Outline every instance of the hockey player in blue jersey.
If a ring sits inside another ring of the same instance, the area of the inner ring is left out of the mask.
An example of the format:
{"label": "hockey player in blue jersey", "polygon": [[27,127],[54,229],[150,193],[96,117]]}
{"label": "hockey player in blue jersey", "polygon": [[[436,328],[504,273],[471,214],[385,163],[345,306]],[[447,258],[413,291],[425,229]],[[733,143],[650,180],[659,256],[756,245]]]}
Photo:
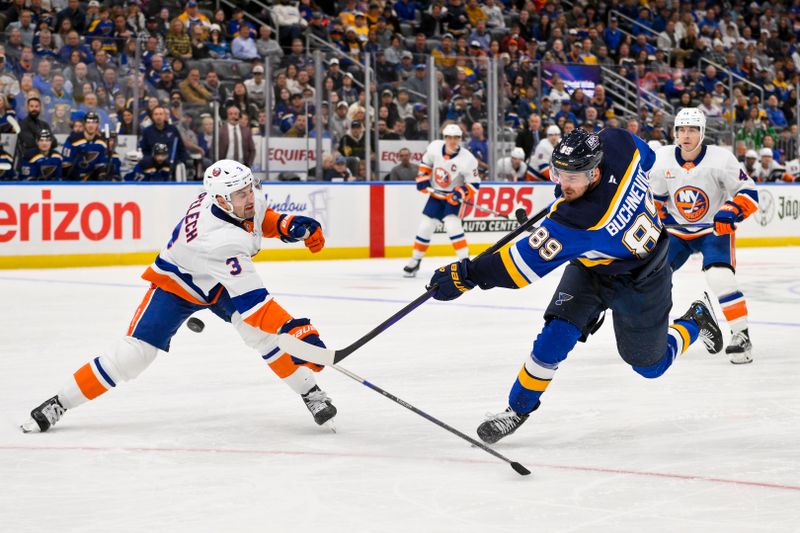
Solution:
{"label": "hockey player in blue jersey", "polygon": [[62,179],[62,157],[60,153],[53,148],[53,134],[48,130],[41,130],[38,134],[36,138],[37,147],[30,150],[24,156],[21,164],[20,179],[34,181],[54,181]]}
{"label": "hockey player in blue jersey", "polygon": [[145,155],[142,160],[138,162],[132,171],[125,176],[125,181],[155,181],[160,182],[169,181],[173,181],[171,176],[172,168],[168,160],[168,147],[162,143],[156,143],[153,147],[153,156]]}
{"label": "hockey player in blue jersey", "polygon": [[437,270],[430,282],[438,287],[434,297],[439,300],[450,300],[477,286],[486,289],[495,287],[518,288],[525,286],[568,262],[558,286],[545,313],[545,323],[510,392],[508,409],[491,416],[478,427],[478,434],[484,442],[493,443],[514,432],[540,405],[540,397],[548,387],[559,365],[580,340],[584,341],[600,325],[605,309],[611,309],[618,350],[623,360],[642,376],[652,378],[660,377],[699,336],[710,353],[717,353],[723,348],[722,335],[707,299],[695,301],[681,318],[670,324],[672,272],[667,262],[668,237],[664,231],[655,206],[646,172],[653,165],[654,153],[641,139],[621,129],[607,129],[597,134],[578,129],[566,136],[555,148],[551,161],[550,176],[558,185],[559,198],[551,205],[547,217],[528,239],[523,239],[497,253],[474,260],[464,259]]}
{"label": "hockey player in blue jersey", "polygon": [[102,179],[107,163],[108,151],[107,142],[99,130],[100,117],[97,113],[90,111],[84,116],[84,131],[70,134],[64,146],[62,153],[64,161],[64,175],[66,179],[73,181],[93,181]]}

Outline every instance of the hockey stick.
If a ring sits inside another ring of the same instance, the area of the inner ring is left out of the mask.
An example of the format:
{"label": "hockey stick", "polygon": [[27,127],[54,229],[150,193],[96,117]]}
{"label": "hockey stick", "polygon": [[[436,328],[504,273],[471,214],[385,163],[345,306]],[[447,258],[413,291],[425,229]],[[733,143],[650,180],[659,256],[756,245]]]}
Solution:
{"label": "hockey stick", "polygon": [[341,367],[332,364],[333,368],[348,377],[360,383],[385,397],[444,429],[492,455],[510,464],[514,471],[523,476],[531,473],[528,469],[518,462],[512,461],[483,443],[474,439],[425,412],[361,377]]}
{"label": "hockey stick", "polygon": [[[504,214],[475,204],[465,199],[461,199],[457,202],[462,204],[495,216],[496,216],[511,220],[510,214]],[[514,211],[515,217],[519,222],[520,224],[524,223],[527,218],[524,208],[519,207]],[[427,188],[428,194],[435,194],[442,195],[431,188]]]}
{"label": "hockey stick", "polygon": [[[284,351],[300,359],[322,365],[332,365],[338,363],[368,342],[385,331],[433,296],[439,286],[432,286],[423,294],[391,316],[372,330],[348,346],[338,350],[323,348],[307,343],[288,334],[279,334],[278,339],[278,346]],[[548,206],[537,213],[514,230],[506,235],[486,250],[476,257],[480,257],[494,253],[529,229],[549,212],[550,207]]]}
{"label": "hockey stick", "polygon": [[663,226],[666,228],[678,228],[691,227],[702,228],[710,228],[715,225],[712,223],[707,223],[700,222],[696,223],[688,223],[666,224]]}

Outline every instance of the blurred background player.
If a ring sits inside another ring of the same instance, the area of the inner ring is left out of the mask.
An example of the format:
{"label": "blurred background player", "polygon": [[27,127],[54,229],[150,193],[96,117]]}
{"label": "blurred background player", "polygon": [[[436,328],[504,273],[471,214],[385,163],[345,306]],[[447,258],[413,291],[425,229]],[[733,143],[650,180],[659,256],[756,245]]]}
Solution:
{"label": "blurred background player", "polygon": [[115,131],[111,131],[108,135],[106,140],[107,144],[107,154],[108,154],[106,166],[102,176],[105,181],[122,181],[121,169],[122,161],[116,151],[118,140],[118,133]]}
{"label": "blurred background player", "polygon": [[99,115],[94,112],[85,113],[83,131],[72,133],[65,142],[62,153],[65,179],[73,181],[92,181],[101,180],[107,163],[108,151],[106,140],[99,131],[100,121]]}
{"label": "blurred background player", "polygon": [[486,443],[493,443],[514,432],[540,405],[540,398],[549,385],[558,367],[580,340],[584,340],[600,326],[605,309],[611,309],[618,351],[625,362],[645,378],[658,378],[700,335],[709,352],[716,353],[723,349],[722,335],[707,302],[696,300],[683,316],[670,325],[672,273],[667,262],[668,237],[662,228],[645,173],[654,162],[654,153],[641,139],[622,129],[608,128],[596,134],[576,129],[556,145],[549,175],[559,186],[556,191],[559,197],[550,207],[549,214],[528,239],[522,239],[498,252],[472,261],[465,259],[438,269],[429,284],[439,286],[434,296],[437,300],[452,300],[477,285],[486,290],[493,287],[521,288],[568,262],[545,314],[545,323],[510,392],[508,409],[489,418],[476,429],[479,436]]}
{"label": "blurred background player", "polygon": [[534,175],[535,179],[545,181],[550,180],[549,173],[550,163],[554,147],[560,142],[561,134],[560,128],[556,125],[550,125],[546,131],[546,138],[542,139],[537,145],[529,163]]}
{"label": "blurred background player", "polygon": [[668,224],[681,224],[706,223],[712,227],[675,227],[667,229],[670,235],[669,264],[676,272],[694,252],[703,255],[703,269],[708,284],[718,299],[733,334],[726,351],[732,364],[752,363],[752,344],[749,336],[746,301],[735,278],[735,237],[736,225],[758,210],[758,194],[753,181],[742,169],[740,164],[731,152],[720,147],[703,145],[707,117],[698,108],[682,108],[676,116],[674,126],[675,144],[658,149],[655,163],[650,172],[653,190],[661,218]]}
{"label": "blurred background player", "polygon": [[22,180],[39,181],[53,181],[62,179],[62,166],[63,160],[61,154],[53,148],[53,134],[48,130],[41,130],[36,137],[36,143],[37,147],[30,150],[23,156],[20,175]]}
{"label": "blurred background player", "polygon": [[6,151],[4,147],[0,144],[0,181],[9,181],[17,179],[16,172],[14,168],[14,156]]}
{"label": "blurred background player", "polygon": [[471,200],[480,186],[480,178],[478,174],[478,162],[468,150],[460,146],[462,131],[457,124],[447,124],[443,130],[443,140],[433,141],[428,147],[420,162],[416,185],[419,191],[430,196],[423,209],[423,215],[417,233],[413,247],[412,259],[404,268],[405,277],[414,277],[429,246],[438,221],[442,221],[458,258],[463,259],[470,255],[461,220],[463,202]]}
{"label": "blurred background player", "polygon": [[317,385],[312,371],[320,371],[322,367],[297,360],[277,347],[278,333],[288,333],[318,346],[324,346],[317,331],[307,318],[293,318],[268,291],[253,264],[252,257],[260,251],[262,238],[278,238],[289,243],[303,241],[313,254],[325,247],[320,223],[310,217],[278,213],[267,207],[265,197],[249,168],[236,161],[220,160],[207,169],[204,179],[204,192],[192,203],[173,231],[168,243],[141,277],[151,284],[133,318],[126,335],[109,350],[80,367],[56,394],[32,411],[31,418],[22,425],[23,432],[47,431],[66,411],[98,397],[122,382],[134,379],[154,361],[159,350],[169,351],[171,339],[184,321],[199,310],[208,309],[227,322],[231,322],[246,344],[258,351],[270,368],[293,390],[300,395],[317,424],[322,425],[335,416],[336,410],[330,399]]}
{"label": "blurred background player", "polygon": [[156,142],[153,147],[153,156],[146,155],[135,165],[134,169],[125,176],[125,181],[147,181],[162,182],[171,181],[171,166],[168,160],[168,148],[164,143]]}
{"label": "blurred background player", "polygon": [[497,164],[496,177],[496,181],[510,181],[514,182],[531,181],[536,179],[533,173],[529,168],[525,161],[525,155],[524,150],[520,147],[515,147],[511,152],[510,156],[500,159]]}

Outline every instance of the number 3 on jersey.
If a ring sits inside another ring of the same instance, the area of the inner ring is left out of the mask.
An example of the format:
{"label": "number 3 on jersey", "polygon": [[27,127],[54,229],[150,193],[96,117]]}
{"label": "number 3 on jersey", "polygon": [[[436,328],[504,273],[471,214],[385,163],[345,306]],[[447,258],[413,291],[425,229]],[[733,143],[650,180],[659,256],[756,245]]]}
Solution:
{"label": "number 3 on jersey", "polygon": [[232,257],[226,260],[226,264],[231,267],[230,274],[235,276],[242,272],[242,268],[237,257]]}
{"label": "number 3 on jersey", "polygon": [[552,260],[563,248],[562,244],[554,238],[550,237],[549,231],[544,227],[538,227],[528,240],[531,247],[538,250],[540,257],[546,261]]}

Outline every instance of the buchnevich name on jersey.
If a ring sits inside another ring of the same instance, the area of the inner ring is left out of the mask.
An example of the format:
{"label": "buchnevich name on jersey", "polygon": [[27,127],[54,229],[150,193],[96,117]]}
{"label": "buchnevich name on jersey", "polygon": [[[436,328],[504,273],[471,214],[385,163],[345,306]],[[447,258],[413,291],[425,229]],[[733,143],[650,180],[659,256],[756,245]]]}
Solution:
{"label": "buchnevich name on jersey", "polygon": [[627,229],[631,219],[636,216],[642,201],[646,198],[651,203],[649,188],[649,179],[644,170],[639,166],[637,172],[631,184],[630,188],[625,194],[624,199],[615,216],[605,227],[610,236],[614,236],[619,232]]}

